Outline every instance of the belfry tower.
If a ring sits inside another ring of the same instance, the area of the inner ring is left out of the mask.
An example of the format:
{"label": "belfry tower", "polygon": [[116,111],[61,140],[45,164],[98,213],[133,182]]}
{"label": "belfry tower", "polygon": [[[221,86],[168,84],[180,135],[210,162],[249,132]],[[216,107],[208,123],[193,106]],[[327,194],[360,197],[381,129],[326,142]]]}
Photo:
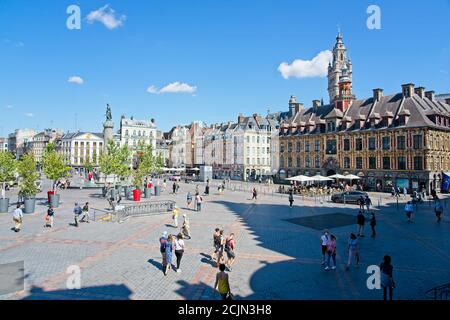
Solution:
{"label": "belfry tower", "polygon": [[335,45],[333,49],[333,61],[329,64],[328,69],[328,90],[330,101],[332,104],[340,94],[339,84],[342,77],[345,69],[346,75],[346,81],[350,81],[350,88],[352,81],[352,64],[350,60],[351,59],[347,59],[347,50],[343,42],[342,34],[338,32]]}

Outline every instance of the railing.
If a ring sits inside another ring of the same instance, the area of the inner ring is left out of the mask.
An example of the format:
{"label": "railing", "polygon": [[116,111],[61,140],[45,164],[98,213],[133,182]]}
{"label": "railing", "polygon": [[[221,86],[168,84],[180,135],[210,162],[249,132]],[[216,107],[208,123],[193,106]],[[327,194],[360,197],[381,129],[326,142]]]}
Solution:
{"label": "railing", "polygon": [[146,216],[161,213],[169,212],[173,210],[176,203],[170,200],[163,201],[158,201],[129,205],[124,206],[123,208],[112,213],[112,221],[122,222],[131,217],[135,217]]}
{"label": "railing", "polygon": [[442,285],[429,290],[425,293],[428,299],[433,300],[450,300],[450,283],[444,285]]}

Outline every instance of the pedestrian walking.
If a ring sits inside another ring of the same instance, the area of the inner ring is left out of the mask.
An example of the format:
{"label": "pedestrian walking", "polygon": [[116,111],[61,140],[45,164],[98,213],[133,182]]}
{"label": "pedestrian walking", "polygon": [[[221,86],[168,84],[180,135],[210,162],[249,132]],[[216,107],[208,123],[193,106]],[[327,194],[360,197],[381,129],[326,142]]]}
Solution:
{"label": "pedestrian walking", "polygon": [[376,218],[374,213],[372,211],[371,215],[370,224],[372,232],[371,237],[374,238],[376,237],[376,232],[375,228],[377,224]]}
{"label": "pedestrian walking", "polygon": [[182,232],[183,236],[189,238],[187,239],[191,239],[190,230],[189,222],[186,214],[183,214],[183,218],[184,218],[183,224],[181,230],[181,234]]}
{"label": "pedestrian walking", "polygon": [[359,208],[360,206],[360,211],[364,211],[365,207],[365,199],[362,195],[358,200]]}
{"label": "pedestrian walking", "polygon": [[13,213],[14,229],[13,229],[16,233],[20,231],[23,221],[23,212],[21,208],[21,204],[19,203],[18,203]]}
{"label": "pedestrian walking", "polygon": [[198,194],[199,192],[199,185],[197,184],[195,189],[195,193]]}
{"label": "pedestrian walking", "polygon": [[354,258],[356,259],[356,263],[357,267],[359,265],[360,257],[358,241],[356,235],[352,233],[348,242],[348,260],[346,268],[348,271]]}
{"label": "pedestrian walking", "polygon": [[[328,241],[327,242],[327,263],[325,269],[326,270],[331,270],[329,269],[335,270],[336,268],[336,257],[337,251],[336,238],[334,235],[330,235],[330,237]],[[331,260],[333,261],[333,265],[331,265]]]}
{"label": "pedestrian walking", "polygon": [[321,244],[322,260],[321,265],[325,265],[326,256],[327,252],[327,245],[329,238],[330,233],[329,232],[328,230],[324,230],[324,231],[321,237]]}
{"label": "pedestrian walking", "polygon": [[84,222],[89,223],[90,218],[89,213],[89,202],[86,202],[82,209],[82,214],[83,214],[81,219],[80,222]]}
{"label": "pedestrian walking", "polygon": [[291,191],[289,195],[289,200],[290,208],[294,207],[293,206],[294,200],[293,192]]}
{"label": "pedestrian walking", "polygon": [[217,260],[217,265],[216,263],[217,268],[221,263],[224,263],[224,251],[226,240],[225,236],[224,235],[224,231],[222,228],[219,232],[218,244]]}
{"label": "pedestrian walking", "polygon": [[384,301],[387,301],[387,292],[389,289],[389,300],[392,301],[393,299],[393,290],[395,287],[395,283],[393,277],[393,267],[391,263],[391,257],[387,255],[385,255],[383,261],[380,266],[381,276],[381,285],[383,289],[383,297]]}
{"label": "pedestrian walking", "polygon": [[216,276],[216,280],[214,286],[214,291],[215,289],[219,293],[223,300],[231,300],[233,299],[233,295],[231,293],[228,274],[225,271],[226,267],[224,263],[219,266],[219,271]]}
{"label": "pedestrian walking", "polygon": [[205,195],[209,195],[209,191],[210,189],[209,185],[206,185],[205,190]]}
{"label": "pedestrian walking", "polygon": [[406,187],[404,187],[403,190],[403,194],[406,199],[408,192],[408,191]]}
{"label": "pedestrian walking", "polygon": [[201,211],[202,207],[203,198],[199,195],[201,194],[197,194],[196,198],[197,210],[199,212]]}
{"label": "pedestrian walking", "polygon": [[176,206],[175,206],[172,213],[172,217],[175,229],[176,228],[178,228],[178,222],[179,208]]}
{"label": "pedestrian walking", "polygon": [[52,206],[50,205],[47,211],[47,214],[45,218],[46,223],[45,223],[44,227],[48,228],[52,228],[53,227],[54,219],[54,210]]}
{"label": "pedestrian walking", "polygon": [[443,207],[440,199],[436,196],[435,199],[435,209],[434,207],[436,218],[437,216],[437,223],[440,223],[442,219],[443,211]]}
{"label": "pedestrian walking", "polygon": [[257,191],[255,186],[252,191],[252,200],[257,200]]}
{"label": "pedestrian walking", "polygon": [[226,238],[225,247],[225,251],[227,255],[227,259],[226,266],[227,266],[229,271],[232,271],[232,266],[235,261],[236,256],[235,253],[235,235],[236,234],[232,233]]}
{"label": "pedestrian walking", "polygon": [[160,251],[162,258],[162,269],[165,273],[166,266],[167,264],[166,253],[167,234],[167,233],[168,232],[164,231],[159,239],[160,247]]}
{"label": "pedestrian walking", "polygon": [[357,216],[358,233],[358,237],[364,237],[365,218],[363,211],[360,210]]}
{"label": "pedestrian walking", "polygon": [[166,276],[169,269],[172,269],[173,257],[174,246],[174,242],[173,235],[169,235],[167,239],[165,248],[166,254],[166,264],[164,272],[165,277]]}
{"label": "pedestrian walking", "polygon": [[79,227],[79,223],[78,222],[79,218],[82,213],[82,209],[77,202],[76,204],[75,202],[75,206],[73,211],[74,215],[75,227]]}
{"label": "pedestrian walking", "polygon": [[405,206],[405,210],[404,208],[408,221],[409,222],[413,222],[413,214],[414,208],[411,202],[409,201],[408,201]]}
{"label": "pedestrian walking", "polygon": [[181,271],[180,267],[182,258],[185,250],[185,244],[183,238],[183,236],[180,232],[174,240],[175,253],[176,257],[176,272],[178,273],[182,272]]}
{"label": "pedestrian walking", "polygon": [[189,191],[187,195],[187,207],[189,210],[192,202],[192,197],[193,199],[191,192]]}
{"label": "pedestrian walking", "polygon": [[370,195],[366,195],[365,199],[364,200],[365,205],[367,209],[367,213],[370,213],[370,209],[372,205],[372,202],[369,196]]}
{"label": "pedestrian walking", "polygon": [[213,253],[211,256],[211,260],[215,260],[217,259],[220,245],[220,229],[218,228],[216,228],[213,234]]}
{"label": "pedestrian walking", "polygon": [[176,193],[177,187],[175,182],[174,182],[172,187],[173,191],[174,196]]}

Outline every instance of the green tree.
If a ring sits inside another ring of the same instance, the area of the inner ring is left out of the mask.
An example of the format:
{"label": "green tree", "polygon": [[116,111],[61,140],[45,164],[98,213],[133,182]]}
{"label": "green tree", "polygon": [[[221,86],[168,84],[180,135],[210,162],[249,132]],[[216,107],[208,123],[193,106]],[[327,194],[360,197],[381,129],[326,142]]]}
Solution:
{"label": "green tree", "polygon": [[36,170],[36,162],[33,153],[29,152],[22,157],[18,164],[18,172],[21,179],[19,186],[21,194],[25,197],[34,197],[38,191],[37,187],[35,183],[38,179],[39,175]]}
{"label": "green tree", "polygon": [[42,158],[42,165],[45,176],[53,181],[53,185],[52,188],[55,193],[56,182],[60,179],[67,176],[70,171],[70,167],[66,165],[62,156],[56,152],[54,144],[49,143],[44,151]]}
{"label": "green tree", "polygon": [[6,188],[6,183],[7,183],[15,179],[16,166],[16,162],[13,155],[11,153],[4,151],[0,151],[0,183],[2,183],[2,188],[1,195],[3,199],[5,198]]}
{"label": "green tree", "polygon": [[120,178],[129,177],[130,157],[130,152],[127,146],[119,147],[116,144],[113,140],[108,140],[107,151],[108,152],[102,153],[99,160],[100,170],[105,176],[114,175]]}

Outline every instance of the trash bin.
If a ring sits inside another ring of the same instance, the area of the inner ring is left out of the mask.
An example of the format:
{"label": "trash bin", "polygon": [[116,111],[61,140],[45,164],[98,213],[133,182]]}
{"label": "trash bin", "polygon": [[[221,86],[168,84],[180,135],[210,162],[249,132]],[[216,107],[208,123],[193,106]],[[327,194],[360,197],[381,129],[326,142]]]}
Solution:
{"label": "trash bin", "polygon": [[50,205],[54,208],[58,208],[59,206],[60,194],[53,194],[51,195],[50,196]]}
{"label": "trash bin", "polygon": [[135,202],[139,202],[141,199],[141,191],[139,189],[135,189],[134,191],[133,189],[133,199]]}
{"label": "trash bin", "polygon": [[156,196],[160,196],[161,192],[161,190],[159,186],[155,186],[154,189],[154,195]]}
{"label": "trash bin", "polygon": [[51,196],[55,194],[55,192],[53,191],[49,191],[47,192],[48,196],[48,203],[51,203]]}
{"label": "trash bin", "polygon": [[149,188],[145,188],[145,198],[150,198],[151,196],[151,189]]}

